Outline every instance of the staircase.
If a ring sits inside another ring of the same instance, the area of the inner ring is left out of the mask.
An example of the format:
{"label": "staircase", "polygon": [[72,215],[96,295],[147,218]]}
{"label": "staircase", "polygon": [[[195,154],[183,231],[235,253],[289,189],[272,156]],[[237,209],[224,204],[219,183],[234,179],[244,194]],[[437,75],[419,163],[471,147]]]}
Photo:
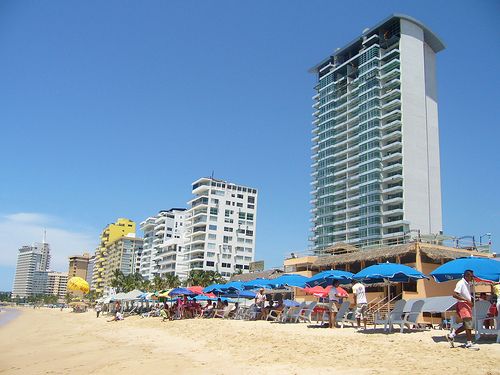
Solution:
{"label": "staircase", "polygon": [[401,294],[395,296],[388,302],[387,297],[379,298],[369,302],[368,306],[367,315],[367,324],[373,325],[374,319],[376,314],[382,317],[387,317],[389,313],[393,308],[396,300],[401,299]]}

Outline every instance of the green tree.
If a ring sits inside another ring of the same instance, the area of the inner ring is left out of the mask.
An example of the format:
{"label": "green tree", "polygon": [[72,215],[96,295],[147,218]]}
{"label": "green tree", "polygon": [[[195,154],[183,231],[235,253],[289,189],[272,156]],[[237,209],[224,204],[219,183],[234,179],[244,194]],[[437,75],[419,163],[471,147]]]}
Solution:
{"label": "green tree", "polygon": [[64,298],[66,303],[70,303],[71,302],[73,298],[73,294],[69,292],[67,292]]}
{"label": "green tree", "polygon": [[201,286],[205,287],[212,284],[216,283],[218,284],[222,284],[226,282],[224,278],[218,272],[214,271],[195,270],[191,270],[188,276],[187,281],[187,286]]}
{"label": "green tree", "polygon": [[125,276],[121,270],[117,269],[113,271],[113,273],[111,281],[111,287],[115,288],[117,292],[121,292],[124,291],[125,285]]}

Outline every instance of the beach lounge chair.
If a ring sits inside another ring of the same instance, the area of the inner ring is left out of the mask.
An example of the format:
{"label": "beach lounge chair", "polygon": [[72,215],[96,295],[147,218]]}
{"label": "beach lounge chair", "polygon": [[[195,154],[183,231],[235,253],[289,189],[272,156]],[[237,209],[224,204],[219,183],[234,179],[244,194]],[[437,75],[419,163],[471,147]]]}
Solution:
{"label": "beach lounge chair", "polygon": [[233,318],[233,319],[238,320],[244,320],[248,312],[249,308],[245,306],[240,306],[237,312]]}
{"label": "beach lounge chair", "polygon": [[[329,322],[330,317],[330,313],[333,303],[334,302],[329,302],[327,308],[321,315],[321,325],[322,325],[326,322],[324,321]],[[318,321],[320,320],[318,319],[317,319]]]}
{"label": "beach lounge chair", "polygon": [[293,312],[289,314],[288,319],[289,322],[292,322],[297,323],[303,310],[307,305],[307,303],[306,302],[302,302],[298,307],[294,308],[294,310]]}
{"label": "beach lounge chair", "polygon": [[232,307],[231,306],[227,306],[223,309],[216,310],[213,317],[216,318],[220,318],[227,319],[232,309]]}
{"label": "beach lounge chair", "polygon": [[392,320],[401,319],[402,314],[403,316],[404,307],[406,304],[406,300],[402,299],[396,302],[392,311],[391,310],[386,318],[381,318],[378,313],[375,315],[374,320],[374,328],[375,330],[377,325],[382,324],[384,325],[384,331],[387,331],[388,327],[388,326]]}
{"label": "beach lounge chair", "polygon": [[[474,323],[476,332],[475,336],[476,342],[482,336],[480,335],[488,334],[497,336],[496,342],[500,344],[500,326],[499,328],[500,320],[500,315],[496,317],[488,317],[489,308],[491,304],[487,301],[477,301],[475,304],[475,312]],[[493,328],[484,328],[484,324],[485,320],[490,320],[495,323]]]}
{"label": "beach lounge chair", "polygon": [[394,325],[400,325],[400,332],[403,333],[404,331],[404,327],[407,326],[409,330],[413,327],[419,327],[417,320],[422,311],[425,301],[421,300],[416,300],[411,306],[410,312],[405,313],[403,317],[398,319],[396,315],[389,323],[389,331],[391,332]]}
{"label": "beach lounge chair", "polygon": [[270,310],[266,318],[266,320],[277,322],[275,321],[281,321],[282,316],[285,314],[287,314],[287,312],[289,309],[289,307],[285,306],[284,306],[282,310]]}
{"label": "beach lounge chair", "polygon": [[258,315],[260,314],[260,311],[255,304],[252,304],[246,311],[245,315],[244,316],[244,320],[256,320]]}
{"label": "beach lounge chair", "polygon": [[344,301],[341,305],[335,317],[335,324],[339,323],[342,329],[344,327],[344,323],[347,323],[347,314],[349,313],[350,303],[349,301]]}
{"label": "beach lounge chair", "polygon": [[299,321],[302,321],[306,322],[311,323],[311,316],[313,311],[317,304],[317,302],[315,301],[313,301],[306,307],[302,310],[300,315],[299,316]]}

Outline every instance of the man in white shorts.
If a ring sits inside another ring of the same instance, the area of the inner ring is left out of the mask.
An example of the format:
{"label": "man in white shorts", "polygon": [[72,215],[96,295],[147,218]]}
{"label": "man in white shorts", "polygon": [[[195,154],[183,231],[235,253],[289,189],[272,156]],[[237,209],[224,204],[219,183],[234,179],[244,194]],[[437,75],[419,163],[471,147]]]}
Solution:
{"label": "man in white shorts", "polygon": [[364,285],[358,281],[357,283],[353,285],[352,289],[353,291],[354,301],[356,305],[355,316],[357,323],[358,330],[361,329],[360,325],[361,319],[363,319],[365,331],[367,327],[367,319],[366,315],[368,306],[367,301],[365,289]]}

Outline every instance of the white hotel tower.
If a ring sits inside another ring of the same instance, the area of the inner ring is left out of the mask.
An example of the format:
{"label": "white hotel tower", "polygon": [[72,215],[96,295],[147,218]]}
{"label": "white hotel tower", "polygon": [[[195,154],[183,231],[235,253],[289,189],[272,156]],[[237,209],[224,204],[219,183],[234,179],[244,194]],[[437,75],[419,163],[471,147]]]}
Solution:
{"label": "white hotel tower", "polygon": [[229,277],[237,271],[248,272],[250,262],[254,261],[255,249],[256,222],[257,204],[257,190],[252,188],[243,186],[212,178],[201,178],[193,183],[192,193],[196,196],[188,202],[189,206],[186,216],[186,242],[185,246],[186,258],[189,270],[207,270],[218,271],[223,277]]}
{"label": "white hotel tower", "polygon": [[139,263],[139,273],[146,279],[151,280],[156,276],[162,277],[168,274],[176,275],[183,279],[187,278],[187,266],[184,260],[184,243],[185,239],[184,232],[185,208],[173,208],[166,211],[161,211],[156,215],[148,218],[141,223],[140,227],[144,234],[144,238],[143,247]]}
{"label": "white hotel tower", "polygon": [[363,31],[362,35],[310,69],[318,78],[314,100],[312,183],[312,244],[316,253],[338,241],[364,246],[379,243],[392,244],[408,236],[411,230],[419,230],[422,234],[439,233],[442,229],[438,114],[436,80],[436,53],[444,49],[442,41],[422,23],[408,16],[395,14],[373,27]]}

